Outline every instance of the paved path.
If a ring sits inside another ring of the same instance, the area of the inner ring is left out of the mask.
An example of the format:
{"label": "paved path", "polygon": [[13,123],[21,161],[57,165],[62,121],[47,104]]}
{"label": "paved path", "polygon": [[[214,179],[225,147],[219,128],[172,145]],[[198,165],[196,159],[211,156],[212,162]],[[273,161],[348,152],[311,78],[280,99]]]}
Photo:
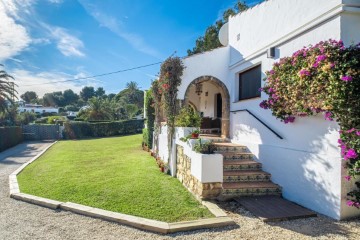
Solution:
{"label": "paved path", "polygon": [[315,218],[268,224],[262,222],[234,202],[227,203],[221,205],[228,213],[239,225],[238,227],[232,227],[173,234],[166,236],[151,233],[124,226],[63,211],[55,211],[9,198],[8,179],[8,175],[14,171],[23,163],[35,156],[51,143],[31,142],[19,145],[0,154],[0,240],[15,239],[59,239],[63,240],[70,239],[161,239],[295,239],[356,239],[360,234],[360,221],[337,222],[322,216]]}

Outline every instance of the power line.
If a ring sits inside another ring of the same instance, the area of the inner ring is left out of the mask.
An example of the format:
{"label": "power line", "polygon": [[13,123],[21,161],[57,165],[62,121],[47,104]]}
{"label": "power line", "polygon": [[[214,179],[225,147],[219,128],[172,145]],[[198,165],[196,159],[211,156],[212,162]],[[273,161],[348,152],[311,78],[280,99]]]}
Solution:
{"label": "power line", "polygon": [[157,62],[155,63],[149,64],[136,67],[120,70],[112,72],[105,73],[91,76],[78,78],[73,79],[69,79],[60,81],[55,81],[43,83],[34,84],[22,85],[23,86],[30,86],[41,85],[59,83],[75,81],[84,80],[92,78],[100,77],[114,74],[139,69],[151,66],[160,64],[163,62]]}

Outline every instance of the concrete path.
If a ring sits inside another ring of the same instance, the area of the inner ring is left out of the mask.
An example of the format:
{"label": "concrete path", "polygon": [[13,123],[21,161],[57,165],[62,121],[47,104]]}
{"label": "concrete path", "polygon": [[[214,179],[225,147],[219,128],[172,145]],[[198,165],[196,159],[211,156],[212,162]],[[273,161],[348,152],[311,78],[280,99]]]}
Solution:
{"label": "concrete path", "polygon": [[8,176],[20,166],[35,156],[50,144],[49,142],[27,142],[19,145],[0,154],[0,240],[17,239],[59,239],[63,240],[72,239],[123,239],[227,239],[346,239],[357,239],[360,234],[360,221],[356,220],[347,222],[338,222],[328,218],[321,216],[314,218],[267,224],[256,218],[250,213],[242,208],[235,202],[224,203],[220,205],[239,226],[172,234],[165,236],[139,230],[129,227],[83,216],[64,211],[55,211],[9,198],[9,193]]}

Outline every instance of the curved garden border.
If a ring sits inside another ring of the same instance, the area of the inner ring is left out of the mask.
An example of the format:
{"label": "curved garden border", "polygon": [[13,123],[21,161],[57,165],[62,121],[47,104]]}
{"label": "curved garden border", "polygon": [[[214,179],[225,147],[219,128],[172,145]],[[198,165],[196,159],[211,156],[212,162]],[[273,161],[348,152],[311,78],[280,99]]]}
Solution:
{"label": "curved garden border", "polygon": [[24,168],[36,160],[57,142],[57,140],[36,156],[12,173],[9,177],[10,197],[18,200],[53,209],[60,209],[84,215],[131,226],[140,229],[164,234],[184,231],[227,226],[236,225],[234,221],[222,210],[215,204],[207,201],[202,201],[203,205],[208,208],[211,213],[214,214],[215,218],[202,219],[191,221],[187,221],[170,223],[119,213],[91,207],[70,202],[62,202],[27,194],[21,193],[18,185],[17,176]]}

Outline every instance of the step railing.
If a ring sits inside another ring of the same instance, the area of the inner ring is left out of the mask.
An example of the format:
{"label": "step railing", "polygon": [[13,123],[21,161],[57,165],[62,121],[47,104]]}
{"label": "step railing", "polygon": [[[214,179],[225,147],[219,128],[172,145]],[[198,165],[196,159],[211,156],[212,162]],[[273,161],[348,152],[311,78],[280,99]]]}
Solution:
{"label": "step railing", "polygon": [[256,119],[257,120],[269,130],[274,134],[280,139],[282,139],[284,138],[280,135],[278,133],[265,123],[259,118],[250,111],[251,110],[245,109],[240,109],[242,110],[229,111],[233,113],[240,112],[246,112]]}

